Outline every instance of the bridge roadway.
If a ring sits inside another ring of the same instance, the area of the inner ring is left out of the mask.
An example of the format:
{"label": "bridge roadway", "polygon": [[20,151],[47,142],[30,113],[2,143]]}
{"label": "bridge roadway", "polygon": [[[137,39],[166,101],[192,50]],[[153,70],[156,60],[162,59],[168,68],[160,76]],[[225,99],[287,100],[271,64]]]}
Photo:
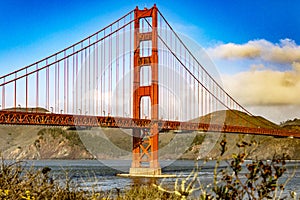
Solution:
{"label": "bridge roadway", "polygon": [[215,132],[249,134],[264,135],[282,137],[289,137],[300,138],[300,132],[292,130],[276,129],[245,127],[229,125],[212,124],[188,122],[170,121],[162,120],[138,119],[118,117],[102,116],[77,115],[67,114],[46,113],[30,112],[20,112],[6,111],[2,110],[0,113],[0,124],[5,125],[35,125],[50,126],[93,127],[100,127],[121,128],[130,129],[137,128],[148,129],[155,124],[157,124],[160,131],[168,131],[173,130],[190,131]]}

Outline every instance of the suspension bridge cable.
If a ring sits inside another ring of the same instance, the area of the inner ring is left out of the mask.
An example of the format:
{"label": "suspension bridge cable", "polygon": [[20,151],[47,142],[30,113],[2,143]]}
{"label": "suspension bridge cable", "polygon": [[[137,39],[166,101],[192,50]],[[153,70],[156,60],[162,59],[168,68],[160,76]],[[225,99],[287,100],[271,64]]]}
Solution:
{"label": "suspension bridge cable", "polygon": [[[246,121],[256,126],[260,126],[258,124],[252,123],[254,122],[248,120],[244,117],[235,112],[228,106],[224,103],[203,84],[198,79],[184,64],[172,50],[161,37],[160,35],[157,35],[161,41],[173,55],[177,60],[185,69],[201,86],[211,95],[220,103],[226,108],[231,111],[236,115],[242,118]],[[223,92],[235,103],[243,110],[248,114],[251,116],[256,117],[252,114],[242,106],[227,93],[212,77],[204,68],[191,52],[179,37],[175,32],[173,29],[163,16],[159,10],[158,11],[160,15],[164,20],[176,37],[188,52],[197,63],[208,76],[221,90]],[[256,118],[256,120],[257,120],[264,124],[268,126],[270,126],[271,125],[261,120]],[[146,18],[146,21],[150,27],[152,27],[148,20]],[[273,127],[271,126],[273,128],[275,127]]]}
{"label": "suspension bridge cable", "polygon": [[77,42],[72,45],[61,50],[53,54],[42,59],[31,64],[20,69],[19,69],[7,74],[0,77],[0,80],[4,78],[5,77],[12,75],[21,71],[23,71],[27,68],[29,68],[37,64],[47,60],[50,58],[51,58],[78,45],[78,44],[82,43],[87,40],[100,33],[106,29],[112,26],[128,16],[133,13],[134,10],[132,10],[120,18],[116,20],[110,24],[106,26],[100,30],[85,38]]}

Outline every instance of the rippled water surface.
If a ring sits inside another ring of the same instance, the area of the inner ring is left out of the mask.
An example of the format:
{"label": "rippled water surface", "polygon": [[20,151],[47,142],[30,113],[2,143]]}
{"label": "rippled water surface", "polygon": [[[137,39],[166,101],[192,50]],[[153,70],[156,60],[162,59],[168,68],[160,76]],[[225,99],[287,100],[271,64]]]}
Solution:
{"label": "rippled water surface", "polygon": [[[67,176],[73,185],[84,190],[109,191],[113,190],[117,188],[123,190],[127,189],[134,184],[140,183],[144,184],[156,182],[158,184],[162,182],[166,185],[174,185],[176,178],[169,178],[153,180],[149,179],[136,179],[119,177],[115,174],[124,173],[128,173],[130,167],[131,161],[127,160],[122,160],[118,161],[112,160],[100,160],[102,161],[94,160],[40,160],[38,161],[26,161],[26,166],[41,169],[45,167],[50,167],[51,169],[50,176],[55,180],[59,180],[63,185]],[[160,161],[162,168],[163,174],[175,174],[181,177],[187,177],[196,166],[194,161],[179,160],[177,161]],[[295,173],[286,187],[286,194],[292,190],[300,194],[300,169],[296,167],[300,166],[300,162],[289,162],[285,165],[287,166],[287,171],[282,179],[282,183],[290,176]],[[200,183],[206,186],[212,183],[213,179],[213,173],[216,162],[215,161],[211,161],[204,164],[202,161],[198,162],[199,174],[198,176]],[[229,165],[222,161],[219,168],[224,168]],[[241,176],[243,179],[243,171]]]}

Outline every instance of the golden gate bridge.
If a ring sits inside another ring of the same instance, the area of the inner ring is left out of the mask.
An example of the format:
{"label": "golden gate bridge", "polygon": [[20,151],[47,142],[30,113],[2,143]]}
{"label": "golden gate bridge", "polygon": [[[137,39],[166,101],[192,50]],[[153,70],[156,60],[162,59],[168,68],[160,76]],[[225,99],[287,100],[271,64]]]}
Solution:
{"label": "golden gate bridge", "polygon": [[[137,7],[122,17],[95,33],[80,41],[54,54],[27,66],[0,77],[1,97],[0,124],[13,125],[73,126],[86,127],[107,127],[132,129],[133,146],[132,151],[133,156],[130,174],[141,174],[160,175],[161,171],[158,160],[158,145],[159,133],[163,131],[177,130],[253,134],[289,137],[300,137],[299,132],[291,130],[279,129],[258,118],[249,119],[244,115],[254,116],[228,94],[213,76],[209,73],[170,25],[155,5],[151,8],[141,10]],[[212,114],[221,111],[230,112],[235,118],[235,122],[227,125],[223,119],[214,119]],[[204,120],[199,116],[210,116],[210,121]],[[141,165],[146,162],[147,168]]]}

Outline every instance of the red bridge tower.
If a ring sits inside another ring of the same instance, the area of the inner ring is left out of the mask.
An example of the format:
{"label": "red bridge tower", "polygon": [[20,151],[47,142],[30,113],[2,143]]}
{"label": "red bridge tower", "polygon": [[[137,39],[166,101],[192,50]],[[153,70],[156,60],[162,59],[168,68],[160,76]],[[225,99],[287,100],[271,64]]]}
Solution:
{"label": "red bridge tower", "polygon": [[[150,129],[133,129],[133,154],[132,165],[130,169],[130,175],[161,175],[161,169],[158,160],[158,144],[159,130],[156,122],[158,119],[158,105],[159,101],[158,82],[158,61],[157,38],[157,8],[155,4],[151,9],[139,10],[137,6],[135,10],[134,37],[134,68],[133,99],[133,118],[137,119],[141,119],[141,98],[146,96],[150,97],[151,105],[151,120],[154,122]],[[141,77],[141,69],[146,66],[150,67],[151,71],[151,84],[146,86],[141,86],[140,75]],[[151,55],[145,57],[141,56],[140,44],[144,41],[150,41],[152,48]],[[140,30],[140,21],[144,18],[149,19],[152,27],[150,32],[145,32]]]}

